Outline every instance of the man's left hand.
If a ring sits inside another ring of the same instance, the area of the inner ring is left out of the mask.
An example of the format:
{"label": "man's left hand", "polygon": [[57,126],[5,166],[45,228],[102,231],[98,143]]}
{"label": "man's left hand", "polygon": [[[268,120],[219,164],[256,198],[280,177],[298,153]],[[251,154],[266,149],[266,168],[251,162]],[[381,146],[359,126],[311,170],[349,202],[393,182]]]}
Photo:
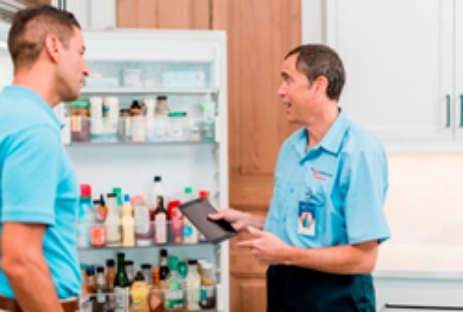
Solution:
{"label": "man's left hand", "polygon": [[248,230],[255,238],[250,240],[238,242],[236,246],[244,248],[249,248],[255,257],[258,262],[262,265],[271,265],[284,264],[288,252],[291,247],[283,242],[276,236],[268,232],[261,231],[252,227],[249,227]]}

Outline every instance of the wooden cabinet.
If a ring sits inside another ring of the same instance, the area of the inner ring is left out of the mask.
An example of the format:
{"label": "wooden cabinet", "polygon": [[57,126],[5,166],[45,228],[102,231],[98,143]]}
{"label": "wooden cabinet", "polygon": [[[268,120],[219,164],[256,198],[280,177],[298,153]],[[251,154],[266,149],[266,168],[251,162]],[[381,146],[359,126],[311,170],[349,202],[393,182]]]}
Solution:
{"label": "wooden cabinet", "polygon": [[400,1],[335,0],[327,3],[327,42],[338,51],[346,66],[347,82],[341,100],[341,105],[352,119],[374,132],[386,145],[396,150],[428,151],[434,146],[440,150],[444,148],[458,148],[461,143],[454,140],[463,137],[463,91],[463,12],[462,1],[447,0]]}

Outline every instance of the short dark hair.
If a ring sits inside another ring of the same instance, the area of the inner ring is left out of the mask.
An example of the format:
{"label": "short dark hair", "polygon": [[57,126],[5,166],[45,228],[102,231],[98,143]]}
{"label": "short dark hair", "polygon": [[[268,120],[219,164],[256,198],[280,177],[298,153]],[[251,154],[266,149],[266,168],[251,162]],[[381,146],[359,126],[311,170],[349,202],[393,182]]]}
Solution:
{"label": "short dark hair", "polygon": [[305,74],[310,84],[318,78],[318,77],[323,76],[328,80],[328,86],[326,92],[327,95],[330,99],[338,101],[340,97],[346,79],[345,72],[342,61],[336,52],[327,46],[318,44],[309,44],[305,45],[302,45],[291,50],[285,57],[285,59],[293,55],[298,54],[296,64],[296,68],[301,72]]}
{"label": "short dark hair", "polygon": [[11,57],[16,68],[21,67],[30,67],[37,59],[43,49],[46,36],[51,33],[55,34],[64,46],[68,46],[69,39],[72,35],[74,26],[80,29],[80,25],[72,13],[47,5],[43,5],[25,9],[17,12],[13,19],[8,38],[8,46]]}

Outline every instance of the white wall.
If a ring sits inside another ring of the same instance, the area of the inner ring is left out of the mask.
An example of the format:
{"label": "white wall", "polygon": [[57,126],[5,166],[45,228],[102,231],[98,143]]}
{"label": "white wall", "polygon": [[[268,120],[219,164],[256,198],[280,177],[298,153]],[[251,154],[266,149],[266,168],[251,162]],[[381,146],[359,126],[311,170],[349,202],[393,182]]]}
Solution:
{"label": "white wall", "polygon": [[392,239],[381,246],[378,270],[400,270],[448,272],[463,272],[463,207],[463,154],[411,154],[407,155],[389,155],[390,187],[385,207],[386,214],[392,233]]}

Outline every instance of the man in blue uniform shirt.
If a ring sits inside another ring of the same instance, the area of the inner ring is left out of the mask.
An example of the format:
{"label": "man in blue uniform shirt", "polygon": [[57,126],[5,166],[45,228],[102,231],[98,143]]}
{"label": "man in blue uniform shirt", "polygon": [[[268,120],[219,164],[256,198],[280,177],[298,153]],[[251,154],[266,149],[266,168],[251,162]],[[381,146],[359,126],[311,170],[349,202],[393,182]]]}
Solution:
{"label": "man in blue uniform shirt", "polygon": [[238,243],[240,247],[249,248],[259,262],[269,266],[267,273],[267,312],[319,312],[375,311],[375,296],[371,273],[375,267],[379,244],[390,237],[390,232],[382,210],[388,186],[387,158],[380,142],[370,133],[352,122],[337,106],[345,80],[345,74],[342,62],[336,52],[324,45],[304,45],[291,50],[284,59],[281,75],[283,80],[278,92],[286,110],[288,122],[301,125],[300,129],[291,135],[284,143],[280,151],[275,173],[275,186],[269,212],[265,218],[231,209],[224,209],[209,217],[213,219],[227,219],[237,230],[246,230],[255,235],[253,239]]}
{"label": "man in blue uniform shirt", "polygon": [[80,273],[78,263],[76,243],[76,222],[79,192],[79,186],[73,169],[61,143],[60,130],[62,125],[51,109],[63,101],[71,101],[78,98],[84,76],[88,75],[88,66],[83,57],[85,48],[79,24],[72,14],[49,6],[42,6],[20,11],[15,16],[8,36],[8,46],[14,65],[14,82],[0,93],[0,232],[1,239],[0,296],[0,311],[46,312],[75,311],[79,308],[77,299],[80,293]]}

